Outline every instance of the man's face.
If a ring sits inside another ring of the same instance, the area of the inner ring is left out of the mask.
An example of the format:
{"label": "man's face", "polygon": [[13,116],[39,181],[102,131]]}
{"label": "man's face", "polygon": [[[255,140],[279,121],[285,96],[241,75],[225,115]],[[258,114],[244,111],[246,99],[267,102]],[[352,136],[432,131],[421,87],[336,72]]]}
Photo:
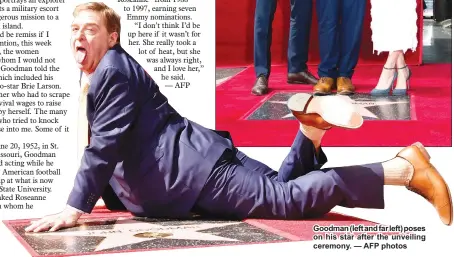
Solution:
{"label": "man's face", "polygon": [[98,13],[92,11],[86,10],[78,13],[78,14],[74,19],[72,26],[71,46],[75,60],[81,70],[86,73],[93,73],[100,61],[107,51],[107,50],[115,45],[118,36],[116,32],[109,34],[102,18]]}

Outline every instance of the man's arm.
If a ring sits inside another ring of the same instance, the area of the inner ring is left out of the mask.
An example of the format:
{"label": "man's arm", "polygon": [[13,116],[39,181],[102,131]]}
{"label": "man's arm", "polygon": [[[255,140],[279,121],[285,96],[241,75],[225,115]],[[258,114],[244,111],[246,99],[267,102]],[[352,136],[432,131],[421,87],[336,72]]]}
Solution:
{"label": "man's arm", "polygon": [[77,209],[86,213],[91,213],[97,201],[102,194],[113,174],[116,164],[121,160],[120,149],[124,142],[125,136],[135,118],[135,107],[136,87],[129,84],[126,76],[118,70],[112,67],[107,67],[102,72],[100,79],[101,83],[95,83],[90,86],[97,87],[92,90],[94,93],[94,116],[91,128],[91,134],[90,145],[85,149],[80,168],[77,174],[72,192],[70,194],[67,204]]}
{"label": "man's arm", "polygon": [[121,158],[119,153],[125,139],[125,135],[130,127],[135,117],[135,105],[136,87],[129,84],[126,76],[113,67],[107,67],[102,72],[100,80],[102,82],[93,84],[94,100],[94,120],[91,129],[91,136],[90,145],[85,149],[80,168],[76,176],[73,189],[69,196],[66,208],[61,212],[57,214],[47,216],[37,221],[33,221],[31,225],[24,229],[27,232],[54,231],[66,227],[72,227],[76,225],[77,221],[83,213],[90,213],[109,182],[113,174],[115,166]]}

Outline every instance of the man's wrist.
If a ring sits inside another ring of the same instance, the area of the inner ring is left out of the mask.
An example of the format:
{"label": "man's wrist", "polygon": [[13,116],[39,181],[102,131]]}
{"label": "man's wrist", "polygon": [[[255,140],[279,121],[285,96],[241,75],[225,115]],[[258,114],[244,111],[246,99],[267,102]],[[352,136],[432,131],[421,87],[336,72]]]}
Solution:
{"label": "man's wrist", "polygon": [[86,214],[86,213],[76,208],[69,205],[66,205],[66,210],[72,213],[78,214],[77,215],[79,218],[82,214]]}

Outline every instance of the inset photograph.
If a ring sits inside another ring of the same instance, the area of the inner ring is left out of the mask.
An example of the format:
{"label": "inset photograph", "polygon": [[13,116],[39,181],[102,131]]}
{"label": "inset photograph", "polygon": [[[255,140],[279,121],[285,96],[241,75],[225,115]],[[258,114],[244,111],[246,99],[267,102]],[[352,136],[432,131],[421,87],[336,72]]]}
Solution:
{"label": "inset photograph", "polygon": [[[322,0],[291,1],[247,0],[232,5],[228,0],[217,0],[216,12],[216,129],[230,131],[236,146],[277,147],[287,147],[291,145],[299,126],[298,116],[322,116],[326,122],[330,120],[329,116],[345,115],[337,118],[347,124],[351,117],[359,115],[362,119],[360,127],[348,128],[332,124],[324,137],[324,146],[406,146],[418,140],[426,146],[452,146],[452,41],[451,12],[442,11],[443,1],[385,1],[381,0],[361,1],[344,1]],[[301,93],[313,96],[297,106],[297,110],[292,110],[290,98]],[[312,100],[327,97],[332,100]],[[321,101],[325,105],[317,106]],[[354,114],[344,109],[350,109]]]}

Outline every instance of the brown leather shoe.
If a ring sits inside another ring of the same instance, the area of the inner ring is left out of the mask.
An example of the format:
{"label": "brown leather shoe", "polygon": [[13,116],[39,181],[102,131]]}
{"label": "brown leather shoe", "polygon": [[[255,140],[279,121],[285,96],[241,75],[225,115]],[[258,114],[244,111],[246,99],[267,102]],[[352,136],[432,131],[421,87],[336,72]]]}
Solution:
{"label": "brown leather shoe", "polygon": [[359,128],[363,123],[363,119],[350,102],[345,100],[345,97],[336,95],[319,97],[304,93],[299,93],[292,96],[287,103],[288,108],[299,122],[305,125],[325,130],[329,129],[334,126],[351,129]]}
{"label": "brown leather shoe", "polygon": [[406,160],[414,167],[414,173],[406,188],[422,196],[434,206],[437,211],[440,218],[443,223],[448,226],[452,224],[453,209],[450,191],[446,183],[435,167],[430,162],[430,157],[424,147],[421,143],[416,143],[411,146],[405,148],[398,153],[397,156]]}
{"label": "brown leather shoe", "polygon": [[343,95],[349,95],[354,94],[355,90],[355,88],[352,83],[351,79],[346,77],[338,77],[337,80],[337,93]]}
{"label": "brown leather shoe", "polygon": [[256,81],[252,89],[252,91],[251,93],[258,96],[264,95],[268,93],[268,79],[264,76],[259,76]]}
{"label": "brown leather shoe", "polygon": [[296,73],[288,73],[287,78],[287,83],[292,84],[309,84],[314,85],[317,83],[318,79],[312,74],[307,70]]}
{"label": "brown leather shoe", "polygon": [[334,80],[333,78],[325,77],[321,77],[313,88],[314,94],[315,95],[319,96],[322,95],[326,95],[330,94],[334,87]]}

